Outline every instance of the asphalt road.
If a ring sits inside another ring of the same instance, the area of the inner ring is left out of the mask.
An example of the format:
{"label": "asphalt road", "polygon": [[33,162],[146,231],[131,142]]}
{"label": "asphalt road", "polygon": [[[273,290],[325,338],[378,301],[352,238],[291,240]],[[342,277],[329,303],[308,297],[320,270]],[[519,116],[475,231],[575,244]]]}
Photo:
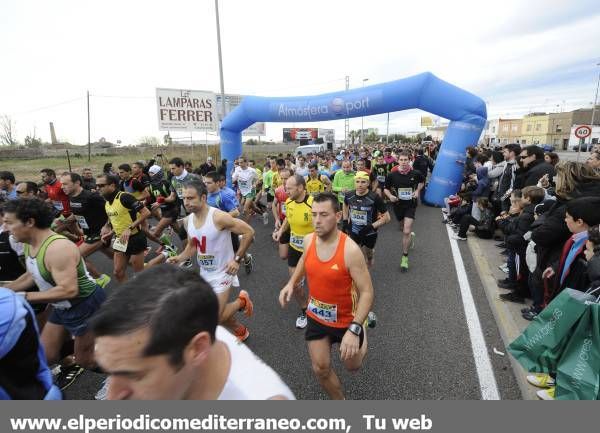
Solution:
{"label": "asphalt road", "polygon": [[[415,248],[409,253],[410,269],[408,273],[400,273],[400,233],[395,219],[380,230],[372,273],[375,290],[375,310],[378,316],[377,326],[368,333],[369,352],[362,370],[354,375],[344,372],[339,361],[338,345],[332,352],[335,368],[341,378],[348,399],[481,399],[481,393],[456,272],[445,225],[441,224],[440,209],[420,205],[414,227],[417,236]],[[276,247],[270,237],[272,226],[264,227],[261,220],[257,218],[252,222],[257,234],[251,250],[256,260],[256,270],[249,276],[240,271],[240,286],[249,291],[255,305],[254,315],[251,319],[241,318],[252,333],[246,344],[267,363],[275,369],[288,384],[298,399],[322,399],[327,398],[313,376],[303,334],[293,326],[299,309],[292,303],[285,311],[277,303],[278,292],[287,280],[287,264],[278,258]],[[506,352],[467,245],[463,242],[460,247],[501,399],[520,399],[521,395],[508,358],[495,354],[493,348]],[[87,371],[66,392],[66,399],[91,399],[101,384],[102,376]],[[110,272],[112,264],[100,254],[92,258],[104,272]]]}

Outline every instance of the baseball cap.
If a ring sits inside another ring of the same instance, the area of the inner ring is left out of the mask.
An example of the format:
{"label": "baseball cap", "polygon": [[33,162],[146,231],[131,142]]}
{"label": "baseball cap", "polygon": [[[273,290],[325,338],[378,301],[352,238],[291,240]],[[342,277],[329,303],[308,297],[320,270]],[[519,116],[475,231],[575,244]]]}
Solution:
{"label": "baseball cap", "polygon": [[158,165],[154,165],[149,168],[149,173],[153,175],[154,175],[161,171],[161,167]]}

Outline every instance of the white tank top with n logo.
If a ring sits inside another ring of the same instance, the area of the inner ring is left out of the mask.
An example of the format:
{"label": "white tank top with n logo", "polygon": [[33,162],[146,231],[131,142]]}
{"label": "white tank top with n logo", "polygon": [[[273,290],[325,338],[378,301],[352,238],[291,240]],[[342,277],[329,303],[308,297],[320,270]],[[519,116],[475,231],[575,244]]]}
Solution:
{"label": "white tank top with n logo", "polygon": [[208,207],[208,212],[203,225],[199,228],[194,227],[194,214],[188,216],[187,230],[188,236],[196,247],[198,264],[200,269],[200,274],[218,293],[217,285],[239,286],[239,282],[236,276],[228,275],[226,271],[228,263],[233,260],[235,256],[232,245],[231,234],[230,230],[218,230],[214,223],[214,216],[216,209],[212,207]]}

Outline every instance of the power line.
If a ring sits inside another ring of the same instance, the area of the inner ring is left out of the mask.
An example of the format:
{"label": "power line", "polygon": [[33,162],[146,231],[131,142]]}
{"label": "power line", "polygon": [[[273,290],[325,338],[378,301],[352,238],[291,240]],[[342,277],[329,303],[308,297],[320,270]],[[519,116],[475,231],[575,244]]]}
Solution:
{"label": "power line", "polygon": [[139,96],[119,95],[101,95],[91,94],[89,95],[93,97],[104,98],[125,99],[155,99],[155,96]]}
{"label": "power line", "polygon": [[58,106],[63,105],[84,99],[83,97],[79,97],[72,99],[68,100],[54,104],[33,109],[17,113],[13,113],[12,115],[16,116],[44,110],[50,108],[52,108]]}

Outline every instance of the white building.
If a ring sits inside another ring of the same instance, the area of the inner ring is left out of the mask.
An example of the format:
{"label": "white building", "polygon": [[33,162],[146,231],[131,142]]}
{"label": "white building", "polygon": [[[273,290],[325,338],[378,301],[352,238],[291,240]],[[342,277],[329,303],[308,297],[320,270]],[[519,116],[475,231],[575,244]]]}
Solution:
{"label": "white building", "polygon": [[499,129],[499,119],[491,119],[486,122],[486,127],[483,132],[483,143],[487,145],[492,146],[499,144],[499,140],[497,136]]}

